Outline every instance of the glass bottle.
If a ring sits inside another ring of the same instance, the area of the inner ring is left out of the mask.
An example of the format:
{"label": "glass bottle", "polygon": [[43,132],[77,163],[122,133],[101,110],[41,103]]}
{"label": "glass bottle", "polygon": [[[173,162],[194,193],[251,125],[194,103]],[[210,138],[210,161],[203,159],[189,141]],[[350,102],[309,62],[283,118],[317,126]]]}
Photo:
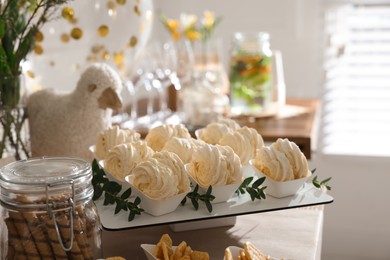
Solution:
{"label": "glass bottle", "polygon": [[82,159],[59,157],[46,157],[13,162],[0,169],[0,205],[0,259],[97,259],[101,257],[101,226],[95,205],[92,200],[93,193],[91,165]]}
{"label": "glass bottle", "polygon": [[272,52],[270,48],[270,37],[268,33],[264,32],[250,33],[238,32],[234,34],[231,48],[229,77],[230,83],[230,96],[231,112],[234,114],[253,114],[266,111],[271,104],[272,94]]}

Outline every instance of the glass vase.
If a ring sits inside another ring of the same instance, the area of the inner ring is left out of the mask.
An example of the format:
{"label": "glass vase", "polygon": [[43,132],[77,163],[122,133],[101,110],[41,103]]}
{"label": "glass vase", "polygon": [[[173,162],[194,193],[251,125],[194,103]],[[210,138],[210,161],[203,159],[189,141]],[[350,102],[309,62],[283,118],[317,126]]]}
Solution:
{"label": "glass vase", "polygon": [[29,158],[30,156],[29,137],[27,117],[27,111],[25,102],[24,79],[22,75],[15,76],[6,76],[0,77],[1,98],[0,107],[0,122],[1,126],[0,131],[0,159],[3,158],[12,157],[17,160]]}
{"label": "glass vase", "polygon": [[194,47],[195,65],[194,69],[195,73],[204,75],[205,78],[212,87],[217,88],[220,92],[228,94],[229,88],[229,81],[227,73],[223,64],[223,42],[221,38],[212,38],[205,41],[199,41],[194,43]]}

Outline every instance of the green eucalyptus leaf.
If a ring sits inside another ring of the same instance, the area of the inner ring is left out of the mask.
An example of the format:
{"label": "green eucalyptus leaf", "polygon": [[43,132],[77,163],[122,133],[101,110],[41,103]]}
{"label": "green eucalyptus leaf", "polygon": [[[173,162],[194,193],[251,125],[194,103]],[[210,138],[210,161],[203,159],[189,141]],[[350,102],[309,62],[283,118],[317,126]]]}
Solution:
{"label": "green eucalyptus leaf", "polygon": [[195,209],[198,210],[199,206],[199,204],[197,200],[193,198],[192,197],[191,201]]}
{"label": "green eucalyptus leaf", "polygon": [[199,184],[197,184],[194,189],[192,193],[194,193],[194,194],[198,193],[199,186],[197,185]]}
{"label": "green eucalyptus leaf", "polygon": [[242,184],[244,187],[249,185],[252,181],[253,180],[253,176],[249,177],[247,177],[243,182]]}
{"label": "green eucalyptus leaf", "polygon": [[320,185],[326,184],[328,182],[333,178],[331,177],[328,178],[320,182]]}
{"label": "green eucalyptus leaf", "polygon": [[263,184],[266,178],[267,177],[262,177],[260,178],[253,183],[252,186],[253,188],[257,188],[258,187],[262,184]]}
{"label": "green eucalyptus leaf", "polygon": [[121,204],[121,209],[125,211],[129,210],[128,209],[127,203],[124,201],[122,201]]}
{"label": "green eucalyptus leaf", "polygon": [[313,184],[316,188],[320,188],[322,186],[317,182],[313,182]]}
{"label": "green eucalyptus leaf", "polygon": [[248,192],[250,196],[252,201],[254,201],[256,197],[256,191],[253,189],[248,187],[247,192]]}
{"label": "green eucalyptus leaf", "polygon": [[115,194],[116,194],[121,191],[122,186],[119,184],[113,181],[110,181],[104,184],[104,189],[109,192]]}
{"label": "green eucalyptus leaf", "polygon": [[134,201],[135,202],[133,202],[135,206],[138,206],[141,202],[141,201],[140,197],[137,196]]}
{"label": "green eucalyptus leaf", "polygon": [[95,188],[95,186],[99,185],[100,181],[99,183],[98,179],[93,177],[91,182],[94,188]]}
{"label": "green eucalyptus leaf", "polygon": [[100,168],[96,159],[95,158],[92,162],[91,167],[92,165],[92,172],[94,173],[98,173],[100,169]]}
{"label": "green eucalyptus leaf", "polygon": [[128,216],[128,220],[129,222],[133,220],[134,220],[136,214],[132,211],[131,210]]}
{"label": "green eucalyptus leaf", "polygon": [[105,198],[103,204],[103,205],[107,205],[111,204],[110,201],[109,195],[108,197],[106,193]]}
{"label": "green eucalyptus leaf", "polygon": [[114,213],[115,214],[119,213],[121,211],[122,207],[121,203],[119,202],[120,203],[116,203],[116,205]]}
{"label": "green eucalyptus leaf", "polygon": [[186,197],[184,197],[180,204],[183,206],[185,205],[186,201]]}
{"label": "green eucalyptus leaf", "polygon": [[211,201],[205,201],[206,206],[209,213],[211,213],[213,208],[211,203],[209,202]]}
{"label": "green eucalyptus leaf", "polygon": [[316,168],[315,168],[311,170],[311,173],[314,174],[316,170]]}
{"label": "green eucalyptus leaf", "polygon": [[206,196],[207,196],[211,195],[212,191],[212,186],[209,186],[206,192]]}
{"label": "green eucalyptus leaf", "polygon": [[259,195],[262,199],[266,199],[266,196],[264,192],[262,191],[264,190],[260,190]]}
{"label": "green eucalyptus leaf", "polygon": [[121,198],[122,199],[126,199],[130,197],[132,192],[132,190],[133,189],[129,188],[127,190],[122,193]]}
{"label": "green eucalyptus leaf", "polygon": [[103,190],[101,186],[100,185],[96,185],[95,187],[94,185],[94,191],[93,198],[91,199],[95,200],[99,199],[103,193]]}

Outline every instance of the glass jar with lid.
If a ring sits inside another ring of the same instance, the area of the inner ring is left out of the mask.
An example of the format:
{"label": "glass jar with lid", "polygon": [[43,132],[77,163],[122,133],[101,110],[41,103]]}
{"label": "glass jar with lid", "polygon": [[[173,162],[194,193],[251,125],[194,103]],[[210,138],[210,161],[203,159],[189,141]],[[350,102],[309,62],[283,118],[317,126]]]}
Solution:
{"label": "glass jar with lid", "polygon": [[0,231],[0,259],[96,259],[101,257],[101,224],[96,208],[92,200],[93,192],[91,166],[87,161],[75,158],[59,157],[44,157],[13,162],[0,169]]}
{"label": "glass jar with lid", "polygon": [[272,52],[270,48],[270,37],[268,33],[264,32],[248,33],[238,32],[233,35],[230,57],[230,68],[229,72],[230,88],[230,96],[231,112],[234,114],[254,114],[266,111],[271,103],[272,95],[272,78],[271,74],[272,62]]}

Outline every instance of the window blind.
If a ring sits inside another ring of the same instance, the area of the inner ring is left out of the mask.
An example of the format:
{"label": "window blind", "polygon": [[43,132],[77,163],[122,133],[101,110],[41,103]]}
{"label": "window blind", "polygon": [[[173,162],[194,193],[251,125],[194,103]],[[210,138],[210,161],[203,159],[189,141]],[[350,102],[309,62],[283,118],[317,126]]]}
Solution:
{"label": "window blind", "polygon": [[325,79],[320,147],[322,153],[327,154],[359,155],[370,156],[390,156],[390,5],[358,5],[354,4],[330,9],[326,12],[325,25],[326,44],[324,61]]}

